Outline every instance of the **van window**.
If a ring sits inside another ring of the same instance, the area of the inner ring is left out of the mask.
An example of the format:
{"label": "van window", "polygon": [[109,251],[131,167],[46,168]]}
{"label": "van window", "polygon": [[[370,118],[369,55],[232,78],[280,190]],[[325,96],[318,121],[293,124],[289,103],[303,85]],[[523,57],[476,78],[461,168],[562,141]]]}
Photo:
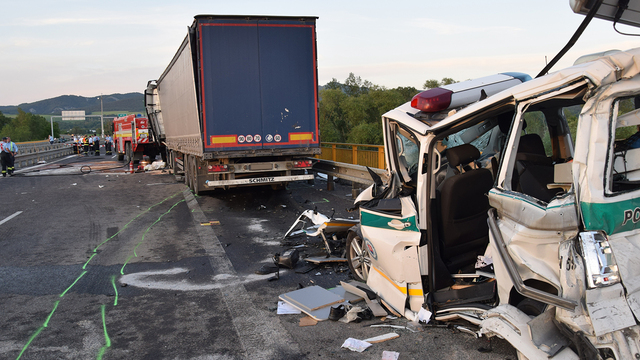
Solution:
{"label": "van window", "polygon": [[627,97],[618,99],[614,102],[612,114],[613,117],[612,122],[613,124],[610,136],[613,137],[614,144],[613,149],[614,154],[612,158],[613,162],[610,174],[610,192],[616,193],[630,191],[640,188],[640,97]]}
{"label": "van window", "polygon": [[541,138],[544,145],[545,152],[547,156],[552,156],[552,152],[551,141],[548,127],[546,122],[545,115],[540,111],[527,111],[523,116],[527,125],[525,131],[526,134],[537,134]]}

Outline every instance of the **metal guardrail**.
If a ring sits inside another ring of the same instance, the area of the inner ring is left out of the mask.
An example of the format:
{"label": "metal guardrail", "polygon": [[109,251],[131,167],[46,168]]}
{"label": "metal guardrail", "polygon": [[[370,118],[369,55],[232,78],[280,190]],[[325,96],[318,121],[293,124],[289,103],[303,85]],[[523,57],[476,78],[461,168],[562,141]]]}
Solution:
{"label": "metal guardrail", "polygon": [[19,151],[15,158],[15,168],[18,169],[38,164],[38,162],[45,161],[49,161],[53,159],[73,154],[73,148],[71,143],[57,143],[51,144],[47,141],[41,141],[37,142],[29,142],[17,143]]}
{"label": "metal guardrail", "polygon": [[[327,190],[332,191],[334,188],[333,177],[337,178],[347,180],[352,182],[352,198],[356,198],[363,186],[367,187],[373,184],[373,181],[369,172],[365,166],[344,163],[327,160],[317,159],[313,167],[313,171],[316,173],[327,174]],[[375,168],[369,168],[382,178],[382,180],[386,182],[388,178],[386,170]]]}

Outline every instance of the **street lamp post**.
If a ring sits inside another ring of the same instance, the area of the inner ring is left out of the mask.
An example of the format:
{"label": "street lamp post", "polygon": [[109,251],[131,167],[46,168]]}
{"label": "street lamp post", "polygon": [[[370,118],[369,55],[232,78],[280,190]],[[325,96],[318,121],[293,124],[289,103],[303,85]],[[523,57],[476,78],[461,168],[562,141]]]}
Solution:
{"label": "street lamp post", "polygon": [[101,134],[103,139],[105,138],[104,134],[104,130],[103,113],[103,97],[102,93],[100,98],[101,102],[101,130],[102,134]]}

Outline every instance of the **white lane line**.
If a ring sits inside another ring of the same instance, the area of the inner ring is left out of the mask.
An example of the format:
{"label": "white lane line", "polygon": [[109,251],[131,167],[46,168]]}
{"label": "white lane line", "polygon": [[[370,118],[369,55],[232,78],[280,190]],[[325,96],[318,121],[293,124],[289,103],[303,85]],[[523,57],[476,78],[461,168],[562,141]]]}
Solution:
{"label": "white lane line", "polygon": [[0,225],[1,225],[15,217],[21,214],[23,212],[21,211],[17,211],[17,212],[0,221]]}

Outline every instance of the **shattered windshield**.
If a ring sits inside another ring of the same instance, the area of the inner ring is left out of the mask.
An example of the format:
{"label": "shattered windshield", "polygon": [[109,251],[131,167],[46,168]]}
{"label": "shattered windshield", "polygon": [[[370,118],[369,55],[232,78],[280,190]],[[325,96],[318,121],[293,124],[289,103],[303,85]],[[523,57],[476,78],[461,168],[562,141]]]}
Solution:
{"label": "shattered windshield", "polygon": [[[459,132],[452,134],[445,138],[442,142],[447,148],[450,148],[465,144],[465,142],[462,138],[462,135],[469,129],[464,129]],[[469,143],[474,146],[482,153],[489,143],[491,136],[491,132],[487,132]]]}
{"label": "shattered windshield", "polygon": [[406,167],[408,174],[411,175],[417,172],[418,167],[419,155],[419,146],[415,141],[410,138],[399,132],[396,136],[397,146],[399,153],[399,159],[401,159],[401,165]]}

